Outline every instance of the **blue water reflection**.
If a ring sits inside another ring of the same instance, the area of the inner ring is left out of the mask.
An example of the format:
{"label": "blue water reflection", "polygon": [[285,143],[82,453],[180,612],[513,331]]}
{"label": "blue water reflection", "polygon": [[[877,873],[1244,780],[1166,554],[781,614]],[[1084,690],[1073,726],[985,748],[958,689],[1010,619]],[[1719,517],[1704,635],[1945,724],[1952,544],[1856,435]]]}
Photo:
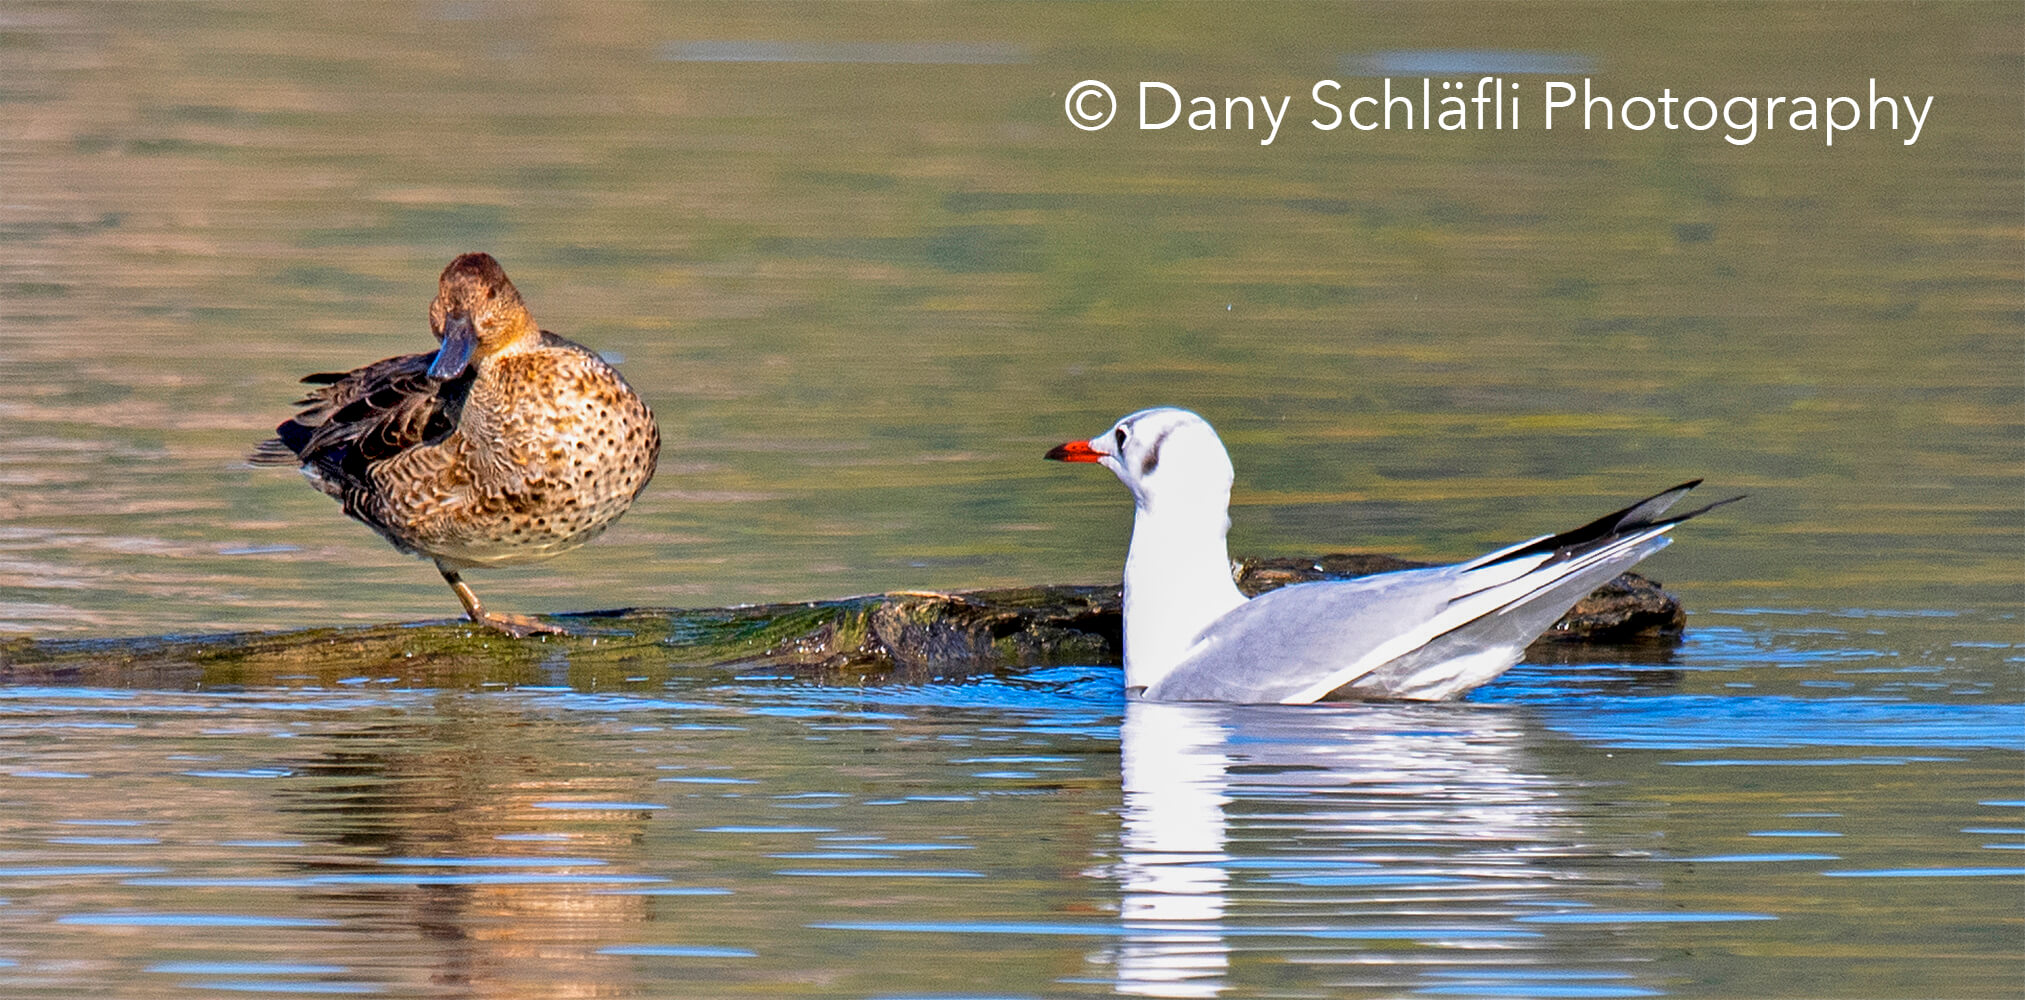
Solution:
{"label": "blue water reflection", "polygon": [[[1914,913],[1963,952],[1943,970],[1914,954],[1890,960],[1933,994],[2001,995],[2008,946],[1988,935],[2015,903],[2024,714],[2004,697],[2012,647],[1970,618],[1893,617],[1855,637],[1831,616],[1736,615],[1660,656],[1635,650],[1528,663],[1463,704],[1188,705],[1126,701],[1114,667],[1059,668],[927,684],[820,684],[781,675],[683,676],[621,692],[549,686],[446,691],[365,684],[212,692],[42,688],[5,691],[0,708],[0,797],[21,804],[0,827],[0,986],[113,986],[132,976],[214,991],[425,993],[451,962],[500,969],[539,953],[544,986],[617,996],[719,996],[819,969],[850,983],[824,995],[962,995],[984,987],[1037,996],[1655,996],[1717,971],[1726,981],[1775,984],[1793,973],[1861,992],[1834,956],[1841,947],[1892,954],[1882,908]],[[111,948],[123,973],[63,966],[65,954]],[[1897,685],[1923,676],[1947,684],[1917,697]],[[1852,688],[1804,687],[1840,675]]]}

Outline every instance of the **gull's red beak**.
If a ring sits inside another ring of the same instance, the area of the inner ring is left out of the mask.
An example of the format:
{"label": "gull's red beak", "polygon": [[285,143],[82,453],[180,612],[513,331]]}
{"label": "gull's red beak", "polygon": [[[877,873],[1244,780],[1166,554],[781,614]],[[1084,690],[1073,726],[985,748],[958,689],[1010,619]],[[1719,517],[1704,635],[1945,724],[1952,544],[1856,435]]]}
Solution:
{"label": "gull's red beak", "polygon": [[1095,463],[1100,461],[1102,454],[1090,446],[1087,441],[1078,440],[1065,443],[1052,448],[1044,457],[1049,460],[1069,462],[1078,462]]}

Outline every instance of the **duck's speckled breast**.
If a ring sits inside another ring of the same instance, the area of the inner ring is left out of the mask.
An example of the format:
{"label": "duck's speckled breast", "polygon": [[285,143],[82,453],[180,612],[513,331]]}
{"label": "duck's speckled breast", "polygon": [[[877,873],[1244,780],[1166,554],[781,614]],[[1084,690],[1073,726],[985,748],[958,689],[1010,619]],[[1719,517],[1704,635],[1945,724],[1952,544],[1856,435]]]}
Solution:
{"label": "duck's speckled breast", "polygon": [[654,474],[660,442],[652,412],[617,372],[590,350],[546,332],[538,346],[486,358],[466,398],[456,432],[434,445],[411,449],[372,469],[387,523],[403,529],[395,544],[462,566],[494,566],[535,560],[565,552],[597,536],[626,510]]}

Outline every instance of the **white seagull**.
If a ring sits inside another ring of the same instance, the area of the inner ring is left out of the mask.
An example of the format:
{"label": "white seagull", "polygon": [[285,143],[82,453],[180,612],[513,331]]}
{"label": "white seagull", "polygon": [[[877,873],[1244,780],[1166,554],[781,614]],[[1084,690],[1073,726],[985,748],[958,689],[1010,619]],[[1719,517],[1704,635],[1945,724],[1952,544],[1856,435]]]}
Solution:
{"label": "white seagull", "polygon": [[1127,415],[1100,437],[1058,445],[1045,456],[1058,461],[1099,463],[1114,472],[1133,494],[1136,510],[1123,578],[1124,657],[1127,689],[1153,700],[1301,704],[1330,697],[1438,700],[1454,698],[1496,677],[1520,659],[1526,646],[1585,595],[1668,544],[1671,527],[1737,497],[1665,519],[1659,516],[1701,481],[1687,482],[1568,532],[1531,539],[1463,563],[1289,586],[1248,599],[1235,586],[1226,547],[1233,470],[1224,446],[1208,422],[1187,409],[1153,408]]}

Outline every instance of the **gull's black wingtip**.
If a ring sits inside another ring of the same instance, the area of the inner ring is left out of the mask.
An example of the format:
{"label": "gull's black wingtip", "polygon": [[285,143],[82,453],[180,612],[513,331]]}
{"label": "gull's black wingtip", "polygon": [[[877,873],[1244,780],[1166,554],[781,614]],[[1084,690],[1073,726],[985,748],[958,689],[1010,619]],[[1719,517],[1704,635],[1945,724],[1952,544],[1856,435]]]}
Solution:
{"label": "gull's black wingtip", "polygon": [[1673,524],[1680,523],[1713,510],[1748,498],[1750,494],[1741,494],[1713,502],[1690,511],[1653,523],[1658,524]]}
{"label": "gull's black wingtip", "polygon": [[1686,513],[1668,517],[1660,516],[1690,491],[1702,483],[1704,479],[1696,478],[1659,492],[1625,508],[1611,513],[1571,530],[1539,539],[1531,543],[1499,554],[1494,563],[1527,556],[1581,548],[1636,532],[1673,525],[1744,498],[1742,495],[1718,501]]}

